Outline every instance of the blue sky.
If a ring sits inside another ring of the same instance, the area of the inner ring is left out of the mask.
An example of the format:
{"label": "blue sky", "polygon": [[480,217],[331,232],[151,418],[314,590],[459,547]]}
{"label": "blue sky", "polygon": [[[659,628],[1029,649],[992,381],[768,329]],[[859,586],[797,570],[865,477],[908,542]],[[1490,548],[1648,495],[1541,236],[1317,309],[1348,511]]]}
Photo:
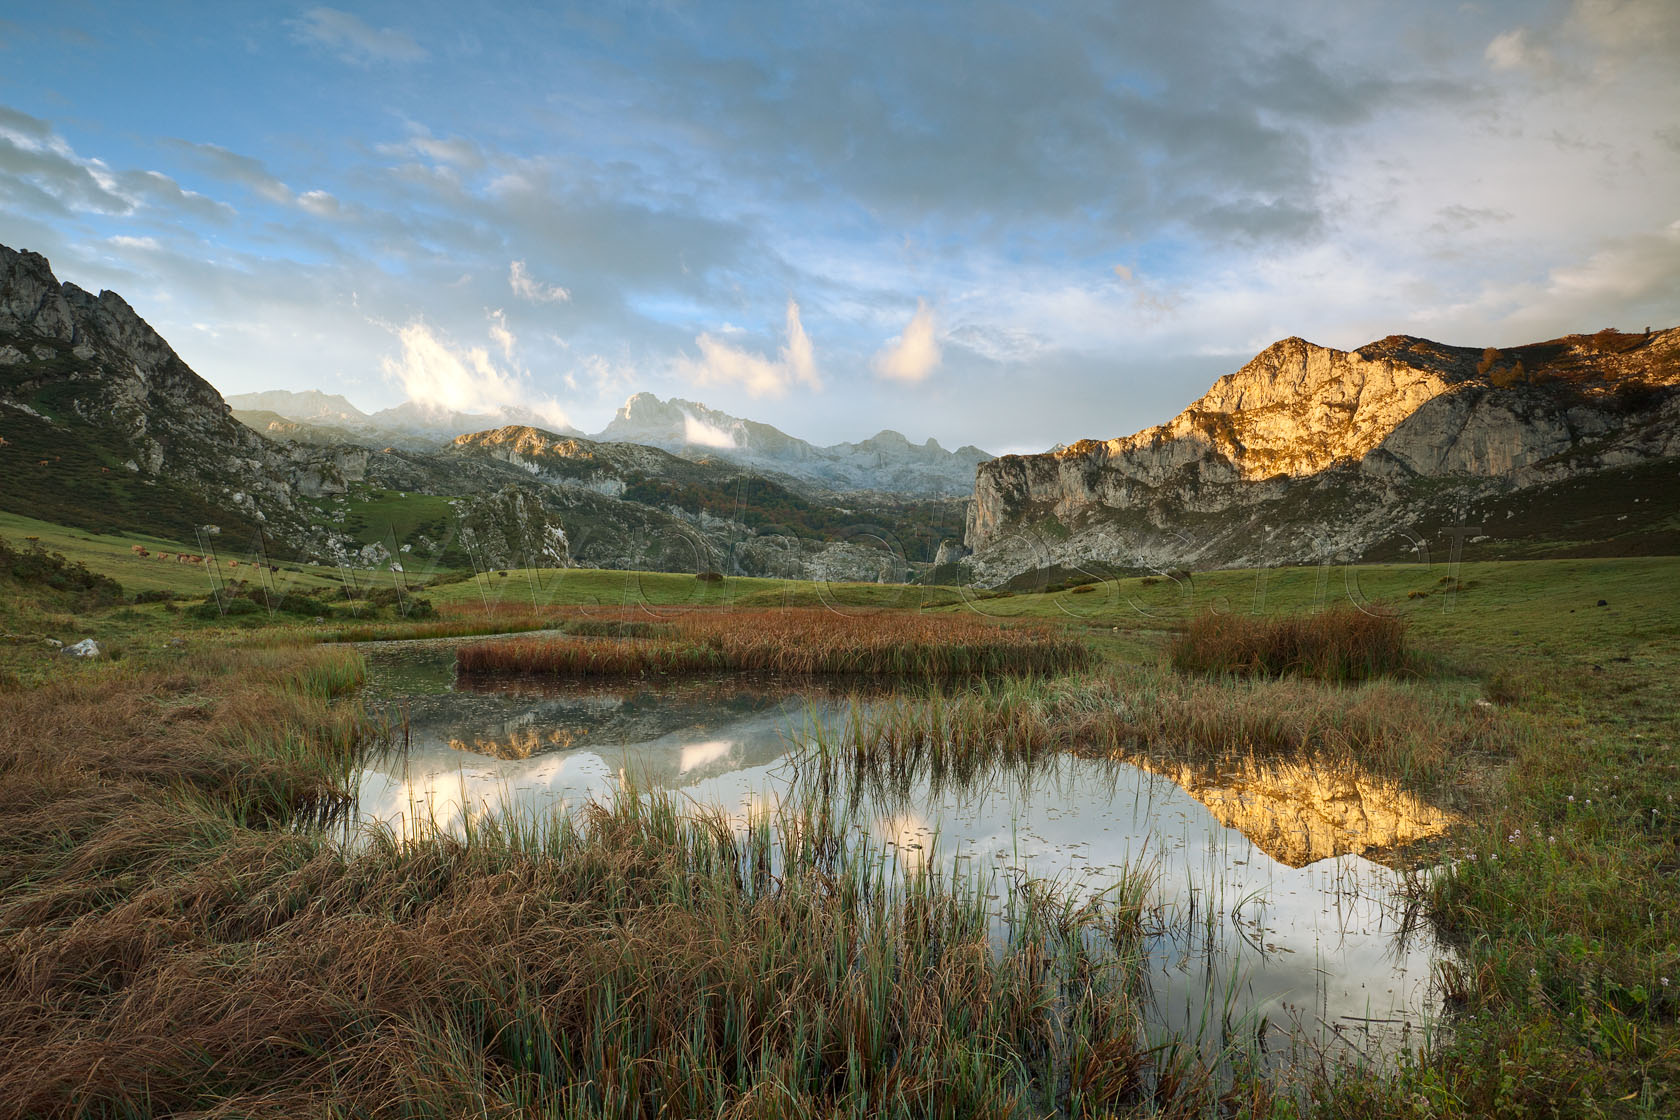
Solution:
{"label": "blue sky", "polygon": [[1396,332],[1473,345],[1517,343],[1572,331],[1680,323],[1680,5],[1667,0],[1381,5],[1168,3],[890,5],[886,4],[343,5],[211,4],[37,5],[0,21],[0,242],[46,253],[63,279],[120,292],[218,389],[324,388],[371,410],[412,397],[466,409],[520,403],[593,432],[632,391],[685,396],[827,443],[889,428],[1001,452],[1126,433],[1165,419],[1272,340],[1292,334],[1347,348]]}

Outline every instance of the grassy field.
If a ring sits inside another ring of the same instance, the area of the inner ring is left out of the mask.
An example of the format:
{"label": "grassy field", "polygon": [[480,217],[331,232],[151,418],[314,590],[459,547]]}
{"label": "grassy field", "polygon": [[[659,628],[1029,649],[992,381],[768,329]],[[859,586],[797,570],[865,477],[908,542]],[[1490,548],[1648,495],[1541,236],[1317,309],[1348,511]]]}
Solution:
{"label": "grassy field", "polygon": [[[204,551],[198,544],[139,534],[102,534],[54,524],[0,511],[0,536],[21,547],[30,536],[38,539],[41,547],[85,564],[90,570],[115,578],[131,595],[143,591],[170,591],[184,597],[202,596],[211,590],[211,578],[202,565],[188,565],[153,558],[158,552],[172,556],[182,552],[199,555]],[[270,576],[277,587],[313,590],[338,587],[337,571],[287,563]],[[219,553],[246,566],[250,557],[241,551],[221,549],[224,542],[214,541]],[[138,544],[154,555],[141,559],[131,549]],[[227,568],[223,575],[239,576],[238,568]]]}
{"label": "grassy field", "polygon": [[[991,686],[897,710],[891,724],[844,748],[886,768],[924,758],[955,766],[992,750],[1105,750],[1168,762],[1356,763],[1456,812],[1450,833],[1385,856],[1443,868],[1417,884],[1428,917],[1462,955],[1443,975],[1452,1018],[1422,1054],[1384,1075],[1301,1069],[1289,1085],[1242,1080],[1228,1092],[1126,1042],[1137,993],[1113,970],[1097,986],[1054,925],[1023,925],[1022,957],[975,955],[962,895],[934,883],[912,907],[874,912],[875,943],[824,892],[854,873],[815,862],[782,893],[695,867],[722,867],[718,836],[672,810],[606,806],[598,837],[572,836],[556,849],[515,833],[380,849],[353,860],[293,824],[334,805],[371,730],[327,697],[354,687],[358,657],[306,645],[323,627],[196,621],[161,604],[87,608],[27,587],[0,588],[0,620],[14,639],[0,647],[0,835],[0,1113],[153,1116],[174,1112],[449,1115],[552,1111],[580,1115],[736,1115],[927,1114],[942,1086],[979,1086],[952,1115],[1149,1114],[1291,1117],[1664,1117],[1680,1112],[1680,603],[1680,558],[1641,558],[1282,569],[1119,580],[1042,595],[580,571],[490,574],[428,591],[445,618],[421,623],[380,615],[383,637],[527,622],[727,616],[731,607],[827,606],[848,614],[889,609],[1063,625],[1102,660],[1072,675]],[[1342,603],[1389,610],[1405,626],[1406,659],[1360,684],[1173,669],[1166,645],[1207,611],[1285,619]],[[57,530],[41,542],[123,581],[129,540]],[[116,658],[73,664],[39,638],[106,640]],[[9,519],[0,531],[16,542],[35,524]],[[1125,938],[1125,912],[1100,918]]]}

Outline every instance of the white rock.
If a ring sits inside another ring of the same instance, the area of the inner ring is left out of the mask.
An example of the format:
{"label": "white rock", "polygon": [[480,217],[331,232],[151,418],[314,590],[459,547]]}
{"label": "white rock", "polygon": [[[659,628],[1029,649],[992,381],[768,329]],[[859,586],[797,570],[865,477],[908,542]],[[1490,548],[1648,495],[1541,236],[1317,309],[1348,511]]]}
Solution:
{"label": "white rock", "polygon": [[61,652],[66,655],[82,658],[97,658],[102,654],[99,646],[92,638],[87,638],[73,645],[64,648]]}

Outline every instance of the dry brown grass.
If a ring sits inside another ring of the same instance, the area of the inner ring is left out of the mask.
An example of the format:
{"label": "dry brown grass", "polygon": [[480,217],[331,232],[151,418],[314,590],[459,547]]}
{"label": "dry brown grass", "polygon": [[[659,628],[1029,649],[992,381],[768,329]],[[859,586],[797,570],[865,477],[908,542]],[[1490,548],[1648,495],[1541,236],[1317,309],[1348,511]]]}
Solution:
{"label": "dry brown grass", "polygon": [[[988,943],[988,902],[976,891],[924,879],[889,891],[883,863],[836,843],[832,821],[807,814],[741,834],[720,819],[684,818],[670,802],[627,795],[590,813],[582,828],[505,829],[403,845],[384,839],[352,859],[321,834],[292,827],[311,801],[341,792],[360,729],[354,711],[329,709],[325,697],[355,676],[344,652],[297,649],[217,651],[164,668],[90,667],[40,690],[0,693],[0,1116],[359,1115],[773,1116],[830,1114],[1012,1116],[1020,1103],[1075,1114],[1142,1099],[1154,1067],[1139,1043],[1135,909],[1060,910],[1052,895],[1029,895],[1015,914],[1013,945],[1000,955]],[[1095,951],[1100,938],[1118,938],[1120,956]]]}
{"label": "dry brown grass", "polygon": [[998,672],[1058,672],[1084,665],[1091,655],[1082,641],[1041,627],[1002,627],[964,615],[929,616],[890,612],[847,614],[818,609],[781,609],[687,614],[669,621],[670,635],[649,641],[520,639],[463,646],[456,655],[461,669],[470,674],[617,675],[694,672],[764,672],[784,674],[878,675],[911,678],[963,677]]}
{"label": "dry brown grass", "polygon": [[1340,607],[1305,616],[1265,617],[1208,611],[1191,619],[1185,631],[1168,642],[1168,655],[1174,667],[1182,672],[1233,673],[1270,676],[1297,675],[1332,681],[1355,681],[1402,671],[1409,666],[1404,620],[1391,613]]}

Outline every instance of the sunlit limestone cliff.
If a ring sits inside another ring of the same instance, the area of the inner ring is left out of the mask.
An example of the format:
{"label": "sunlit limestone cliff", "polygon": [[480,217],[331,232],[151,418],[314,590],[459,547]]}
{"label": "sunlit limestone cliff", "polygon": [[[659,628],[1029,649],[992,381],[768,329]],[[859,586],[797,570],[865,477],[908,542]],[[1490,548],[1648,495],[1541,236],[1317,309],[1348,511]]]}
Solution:
{"label": "sunlit limestone cliff", "polygon": [[1613,551],[1671,551],[1680,436],[1680,328],[1631,335],[1608,331],[1497,351],[1452,346],[1396,335],[1347,353],[1292,338],[1275,343],[1165,424],[1120,439],[1085,440],[1046,454],[1002,457],[980,466],[966,529],[967,565],[980,582],[1002,582],[1035,570],[1095,565],[1126,568],[1238,565],[1412,556],[1471,544],[1486,554],[1525,555],[1590,540]]}

